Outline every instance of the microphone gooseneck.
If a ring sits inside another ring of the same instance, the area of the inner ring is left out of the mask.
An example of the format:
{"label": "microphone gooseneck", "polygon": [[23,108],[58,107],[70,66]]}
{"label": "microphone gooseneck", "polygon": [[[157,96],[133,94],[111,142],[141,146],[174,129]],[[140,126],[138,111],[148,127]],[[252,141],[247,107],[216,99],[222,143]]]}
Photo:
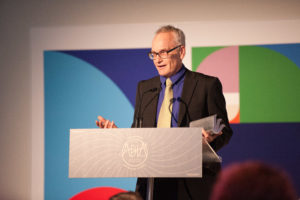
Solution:
{"label": "microphone gooseneck", "polygon": [[186,124],[189,124],[191,120],[189,113],[188,106],[186,102],[180,97],[179,98],[178,96],[177,101],[179,101],[179,102],[184,104],[186,110],[188,123]]}
{"label": "microphone gooseneck", "polygon": [[178,121],[177,120],[175,116],[174,115],[174,114],[171,109],[171,105],[176,101],[176,98],[172,98],[170,99],[169,108],[168,106],[169,112],[170,112],[173,119],[174,119],[176,123],[176,125]]}
{"label": "microphone gooseneck", "polygon": [[[143,119],[142,117],[145,110],[157,95],[159,94],[160,90],[158,87],[153,87],[155,88],[152,88],[144,92],[143,92],[140,103],[137,114],[137,117],[135,117],[134,127],[136,128],[140,128],[142,127]],[[157,90],[158,92],[146,105],[142,112],[141,111],[141,106],[143,99],[144,95],[147,93],[152,92],[156,92]]]}

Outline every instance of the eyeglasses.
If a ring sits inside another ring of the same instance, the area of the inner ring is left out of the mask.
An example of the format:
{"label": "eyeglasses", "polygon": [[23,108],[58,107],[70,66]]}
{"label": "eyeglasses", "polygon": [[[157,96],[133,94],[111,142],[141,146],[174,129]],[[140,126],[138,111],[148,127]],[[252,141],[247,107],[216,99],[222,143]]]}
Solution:
{"label": "eyeglasses", "polygon": [[168,53],[169,53],[174,50],[183,45],[179,45],[169,50],[163,50],[157,53],[155,52],[149,52],[148,55],[151,60],[153,60],[157,59],[157,55],[158,56],[162,59],[166,59],[168,57]]}

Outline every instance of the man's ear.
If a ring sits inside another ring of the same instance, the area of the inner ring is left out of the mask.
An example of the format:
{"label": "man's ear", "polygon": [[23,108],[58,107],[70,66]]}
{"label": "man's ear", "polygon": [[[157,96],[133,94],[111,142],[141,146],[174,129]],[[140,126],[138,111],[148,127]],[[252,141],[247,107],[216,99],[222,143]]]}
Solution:
{"label": "man's ear", "polygon": [[180,57],[182,61],[186,53],[186,49],[185,46],[181,46],[180,49]]}

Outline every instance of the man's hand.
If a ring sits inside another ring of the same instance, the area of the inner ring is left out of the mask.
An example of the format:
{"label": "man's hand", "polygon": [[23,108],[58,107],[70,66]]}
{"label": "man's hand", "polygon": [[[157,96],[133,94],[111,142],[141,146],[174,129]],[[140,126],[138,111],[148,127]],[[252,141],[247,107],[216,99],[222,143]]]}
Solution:
{"label": "man's hand", "polygon": [[98,120],[96,120],[96,125],[100,128],[119,128],[113,123],[115,122],[106,119],[101,116],[98,116]]}
{"label": "man's hand", "polygon": [[212,142],[215,138],[224,133],[221,131],[221,132],[216,134],[212,134],[208,131],[205,131],[202,127],[202,132],[203,138],[205,138],[208,143]]}

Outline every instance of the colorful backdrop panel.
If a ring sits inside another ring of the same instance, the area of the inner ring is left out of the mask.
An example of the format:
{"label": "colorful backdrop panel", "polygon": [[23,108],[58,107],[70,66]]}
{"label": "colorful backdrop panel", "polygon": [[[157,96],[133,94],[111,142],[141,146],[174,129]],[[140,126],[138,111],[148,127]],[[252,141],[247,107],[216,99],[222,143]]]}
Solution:
{"label": "colorful backdrop panel", "polygon": [[133,119],[134,103],[137,82],[142,79],[146,79],[155,75],[155,69],[151,61],[147,59],[147,53],[150,49],[133,49],[129,50],[102,50],[80,51],[44,51],[45,110],[45,199],[67,199],[79,192],[93,187],[104,186],[109,186],[121,188],[128,190],[135,190],[136,178],[104,178],[72,179],[68,178],[68,170],[69,130],[75,128],[96,128],[95,121],[100,114],[109,119],[114,120],[119,127],[130,127]]}
{"label": "colorful backdrop panel", "polygon": [[300,122],[300,63],[300,44],[284,44],[280,45],[235,46],[227,47],[196,47],[192,48],[192,68],[196,71],[213,75],[219,77],[223,85],[224,94],[227,101],[227,108],[229,117],[232,123],[250,123],[273,122]]}
{"label": "colorful backdrop panel", "polygon": [[282,168],[288,172],[300,195],[300,172],[297,166],[300,166],[300,149],[298,148],[300,139],[300,51],[300,44],[282,44],[278,45],[229,46],[207,47],[192,47],[192,70],[212,75],[219,77],[223,85],[223,91],[226,99],[228,115],[234,132],[233,136],[229,144],[218,153],[223,157],[223,167],[235,162],[250,160],[260,160]]}
{"label": "colorful backdrop panel", "polygon": [[[265,161],[283,168],[290,174],[300,196],[300,173],[297,166],[300,166],[300,148],[297,148],[300,140],[300,90],[300,44],[283,44],[281,45],[226,46],[210,47],[193,47],[191,56],[192,70],[219,77],[223,85],[223,91],[226,99],[228,113],[234,132],[232,139],[219,153],[223,158],[223,167],[235,162],[252,159]],[[69,129],[74,128],[96,128],[95,121],[100,114],[109,119],[114,120],[119,127],[125,128],[131,126],[135,102],[136,88],[138,81],[150,78],[158,74],[152,62],[147,56],[149,49],[113,49],[109,50],[44,51],[45,118],[45,199],[67,199],[81,191],[100,186],[110,186],[134,191],[136,178],[116,178],[68,179],[68,173]]]}

